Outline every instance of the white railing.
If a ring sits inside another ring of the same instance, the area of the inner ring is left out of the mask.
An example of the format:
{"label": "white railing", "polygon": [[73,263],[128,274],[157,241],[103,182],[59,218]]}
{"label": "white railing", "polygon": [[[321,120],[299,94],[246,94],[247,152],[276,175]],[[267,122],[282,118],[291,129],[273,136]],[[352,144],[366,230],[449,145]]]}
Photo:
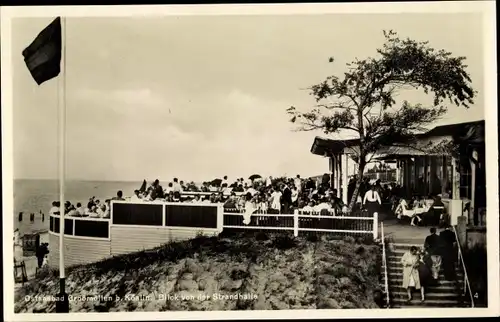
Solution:
{"label": "white railing", "polygon": [[462,268],[464,273],[464,285],[463,289],[464,289],[463,295],[465,296],[466,293],[469,292],[469,294],[471,302],[471,307],[474,308],[474,301],[467,272],[461,249],[460,242],[455,226],[452,226],[454,231],[457,244],[458,252],[458,265],[462,264]]}
{"label": "white railing", "polygon": [[386,298],[386,308],[390,308],[390,304],[389,285],[388,278],[387,259],[386,248],[385,244],[385,240],[384,227],[383,222],[381,222],[381,231],[382,249],[383,255],[382,253],[383,258],[384,274],[384,287]]}
{"label": "white railing", "polygon": [[[243,224],[239,225],[229,224],[224,224],[222,228],[252,229],[250,230],[258,229],[271,230],[294,231],[294,236],[298,236],[300,232],[313,232],[336,233],[365,233],[372,234],[375,240],[378,236],[378,215],[376,212],[373,217],[338,216],[333,212],[329,212],[329,215],[321,215],[317,212],[307,213],[307,214],[299,210],[295,210],[293,214],[275,214],[258,212],[252,213],[251,217],[255,219],[254,225],[247,225]],[[322,228],[316,228],[300,227],[298,222],[305,222],[314,220],[315,219],[352,220],[367,221],[372,221],[373,225],[370,230],[363,229],[363,227],[356,227],[356,229],[344,229]],[[290,220],[287,222],[282,220],[281,223],[285,225],[259,225],[263,218],[288,219]],[[242,210],[235,210],[235,212],[227,212],[227,208],[224,212],[224,216],[243,216]],[[293,224],[290,222],[293,218]]]}

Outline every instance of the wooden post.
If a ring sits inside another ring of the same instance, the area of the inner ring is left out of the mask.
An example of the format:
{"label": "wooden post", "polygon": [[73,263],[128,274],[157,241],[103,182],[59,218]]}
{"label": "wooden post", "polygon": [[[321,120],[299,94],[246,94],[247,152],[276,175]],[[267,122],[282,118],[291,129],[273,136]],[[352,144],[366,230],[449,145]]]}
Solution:
{"label": "wooden post", "polygon": [[396,184],[400,184],[401,180],[400,179],[401,171],[400,167],[401,165],[399,159],[396,163]]}
{"label": "wooden post", "polygon": [[348,204],[348,196],[347,192],[348,186],[348,158],[347,154],[342,154],[342,199],[345,204]]}
{"label": "wooden post", "polygon": [[454,157],[453,156],[451,161],[452,175],[452,199],[460,199],[460,168],[458,160]]}
{"label": "wooden post", "polygon": [[448,179],[448,158],[445,156],[443,156],[442,159],[442,175],[441,188],[441,192],[442,194],[446,193],[446,188],[448,184],[449,180]]}
{"label": "wooden post", "polygon": [[[477,220],[475,203],[476,195],[476,163],[471,160],[470,159],[471,173],[471,193],[470,212],[470,216],[471,216],[473,221],[470,220],[471,218],[469,218],[469,223],[470,222],[474,222],[472,223],[477,224]],[[472,154],[472,158],[477,161],[478,159],[478,153],[476,149],[473,149]]]}
{"label": "wooden post", "polygon": [[429,181],[429,192],[432,193],[437,193],[434,191],[435,183],[435,179],[437,174],[436,169],[437,169],[436,165],[437,161],[435,156],[431,156],[430,158],[430,162]]}
{"label": "wooden post", "polygon": [[428,193],[428,175],[427,177],[428,169],[428,158],[425,154],[423,157],[423,165],[422,163],[423,171],[423,192],[422,190],[423,195],[427,195]]}
{"label": "wooden post", "polygon": [[378,213],[376,212],[374,213],[373,222],[373,238],[376,239],[377,239],[378,235]]}
{"label": "wooden post", "polygon": [[336,166],[337,172],[336,180],[337,192],[337,197],[340,198],[341,198],[341,170],[342,162],[341,155],[339,154],[337,154],[336,159]]}
{"label": "wooden post", "polygon": [[333,167],[333,183],[334,189],[338,189],[338,178],[337,180],[338,174],[338,166],[337,155],[333,155],[332,157]]}

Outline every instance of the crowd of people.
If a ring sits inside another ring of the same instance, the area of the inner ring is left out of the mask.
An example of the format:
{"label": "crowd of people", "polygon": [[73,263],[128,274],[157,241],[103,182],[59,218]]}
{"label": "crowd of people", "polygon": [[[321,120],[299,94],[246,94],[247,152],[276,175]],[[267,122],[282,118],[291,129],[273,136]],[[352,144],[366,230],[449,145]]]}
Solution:
{"label": "crowd of people", "polygon": [[[210,182],[205,182],[198,186],[192,182],[187,184],[175,177],[163,187],[158,179],[154,181],[148,186],[145,180],[141,187],[135,190],[131,197],[124,197],[123,192],[119,190],[115,197],[101,201],[94,197],[90,198],[86,206],[79,203],[75,205],[67,201],[65,207],[65,214],[71,216],[82,216],[106,218],[110,218],[110,205],[112,200],[118,200],[136,202],[160,201],[169,202],[198,203],[222,203],[225,209],[246,213],[274,213],[288,214],[297,209],[305,213],[317,213],[327,215],[345,214],[349,206],[342,200],[340,191],[333,189],[328,175],[316,179],[310,178],[304,179],[298,175],[293,178],[256,177],[251,179],[238,178],[230,183],[226,175],[221,180]],[[435,196],[431,199],[415,197],[407,203],[403,195],[404,188],[394,183],[388,183],[382,184],[380,180],[371,180],[365,176],[360,184],[357,199],[352,209],[353,213],[364,209],[369,217],[376,213],[393,213],[400,219],[409,218],[411,225],[435,225],[442,219],[444,206],[439,196]],[[354,193],[356,185],[356,178],[354,175],[349,181],[347,187],[348,203]],[[59,214],[59,202],[54,201],[49,214]]]}
{"label": "crowd of people", "polygon": [[161,186],[159,180],[155,180],[148,188],[135,190],[133,195],[129,200],[134,201],[145,201],[162,200],[170,202],[215,203],[223,203],[225,209],[234,209],[241,211],[251,209],[271,213],[291,213],[295,209],[302,209],[319,212],[324,209],[341,212],[345,205],[339,197],[337,191],[331,187],[328,181],[316,181],[310,178],[304,180],[298,175],[294,178],[273,178],[273,177],[249,179],[238,178],[230,184],[226,175],[217,186],[206,182],[197,190],[175,178],[168,185],[166,189]]}
{"label": "crowd of people", "polygon": [[437,283],[441,270],[446,281],[456,282],[456,276],[455,261],[457,252],[456,247],[456,235],[452,230],[450,225],[445,225],[438,236],[436,228],[432,227],[430,230],[430,235],[426,237],[423,247],[419,250],[416,246],[412,246],[409,251],[405,253],[401,259],[403,267],[403,276],[402,287],[407,290],[408,301],[412,301],[412,294],[414,290],[420,290],[421,296],[421,301],[425,302],[425,289],[431,285]]}
{"label": "crowd of people", "polygon": [[[163,187],[158,179],[154,181],[148,186],[144,180],[140,189],[136,189],[131,197],[124,197],[123,192],[119,190],[115,197],[102,201],[94,197],[89,198],[87,204],[78,203],[74,204],[67,200],[65,204],[65,214],[69,216],[103,218],[109,218],[111,201],[116,200],[136,202],[147,202],[156,201],[194,203],[222,203],[226,209],[242,212],[279,213],[286,214],[298,209],[305,213],[340,214],[347,212],[347,206],[340,197],[339,191],[331,187],[329,175],[315,180],[311,178],[304,179],[298,174],[295,178],[274,178],[270,176],[266,178],[259,177],[246,180],[240,177],[231,183],[226,175],[220,182],[205,182],[198,187],[192,182],[187,184],[177,178],[166,184],[166,188]],[[380,180],[370,183],[368,179],[364,179],[357,201],[354,206],[354,210],[365,208],[371,216],[375,212],[379,212],[381,205],[392,197],[395,189],[390,185],[381,185]],[[50,210],[50,215],[59,215],[60,205],[59,201],[54,201]],[[348,194],[352,194],[356,179],[351,179],[348,186]]]}

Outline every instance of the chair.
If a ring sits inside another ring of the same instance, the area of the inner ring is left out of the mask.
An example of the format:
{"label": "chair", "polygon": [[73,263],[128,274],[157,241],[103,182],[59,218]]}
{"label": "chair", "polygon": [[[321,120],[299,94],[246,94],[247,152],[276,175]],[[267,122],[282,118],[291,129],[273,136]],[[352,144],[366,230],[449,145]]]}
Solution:
{"label": "chair", "polygon": [[399,204],[396,208],[395,213],[396,214],[398,219],[402,219],[402,217],[406,217],[413,218],[415,214],[415,210],[413,209],[408,209],[408,205],[406,201],[407,200],[401,199]]}

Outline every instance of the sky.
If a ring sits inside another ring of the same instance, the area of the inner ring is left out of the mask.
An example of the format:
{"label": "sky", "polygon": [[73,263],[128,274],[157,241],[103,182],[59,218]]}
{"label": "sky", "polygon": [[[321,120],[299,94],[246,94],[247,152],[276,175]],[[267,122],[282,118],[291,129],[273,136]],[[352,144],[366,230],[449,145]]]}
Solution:
{"label": "sky", "polygon": [[[174,176],[187,181],[203,181],[227,175],[231,178],[249,176],[255,173],[263,175],[318,175],[328,171],[328,159],[311,154],[310,149],[315,136],[337,138],[318,132],[296,132],[285,110],[292,105],[305,110],[316,103],[305,88],[322,81],[329,75],[342,75],[346,64],[356,58],[374,56],[384,40],[382,31],[392,29],[401,36],[428,42],[433,48],[450,50],[455,56],[465,56],[474,87],[479,92],[474,105],[469,110],[449,105],[449,113],[435,125],[484,119],[482,18],[480,14],[346,14],[258,16],[185,16],[109,18],[67,18],[66,66],[67,148],[67,178],[91,180],[171,180]],[[38,86],[32,79],[24,63],[21,52],[52,19],[48,18],[17,18],[12,21],[12,37],[14,178],[57,179],[58,118],[57,113],[57,78]],[[400,92],[399,100],[407,99],[413,103],[429,103],[433,99],[422,92]],[[330,56],[335,57],[335,63],[327,63]]]}

